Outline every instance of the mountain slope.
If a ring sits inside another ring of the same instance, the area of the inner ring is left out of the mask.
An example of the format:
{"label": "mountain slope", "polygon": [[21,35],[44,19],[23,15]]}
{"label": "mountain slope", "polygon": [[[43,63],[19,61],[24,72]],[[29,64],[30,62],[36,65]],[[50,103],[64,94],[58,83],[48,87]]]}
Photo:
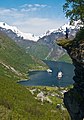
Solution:
{"label": "mountain slope", "polygon": [[50,50],[48,47],[48,46],[36,43],[34,44],[30,47],[28,48],[27,46],[26,50],[27,52],[36,57],[40,59],[45,59]]}
{"label": "mountain slope", "polygon": [[0,33],[0,62],[2,65],[8,69],[10,69],[14,72],[18,74],[18,72],[23,73],[27,73],[29,69],[42,69],[44,67],[45,69],[45,64],[43,64],[43,62],[37,59],[32,56],[30,56],[27,52],[26,54],[25,50],[20,47],[13,41],[8,37],[1,32]]}
{"label": "mountain slope", "polygon": [[[56,60],[58,60],[63,54],[64,56],[64,52],[66,55],[66,51],[61,47],[56,44],[56,40],[59,40],[61,38],[65,38],[65,34],[66,26],[69,30],[69,39],[73,39],[74,38],[76,33],[80,28],[82,25],[80,20],[78,21],[74,21],[72,25],[70,25],[70,23],[65,24],[57,29],[49,30],[44,34],[42,36],[38,37],[35,38],[35,36],[31,34],[31,35],[25,34],[23,33],[15,27],[14,26],[10,26],[3,22],[0,22],[0,30],[7,34],[10,38],[11,38],[20,46],[24,48],[25,48],[26,51],[32,55],[34,55],[34,56],[39,58],[40,59]],[[24,37],[26,36],[26,37],[30,36],[32,36],[27,39]],[[29,35],[27,36],[25,35]],[[31,38],[32,37],[34,38]]]}
{"label": "mountain slope", "polygon": [[[62,55],[66,54],[66,51],[61,47],[57,45],[56,41],[60,39],[65,38],[66,30],[66,26],[69,30],[69,39],[73,39],[78,31],[79,31],[80,27],[84,26],[83,25],[80,20],[78,21],[74,21],[72,25],[71,26],[69,21],[68,23],[63,25],[64,26],[59,27],[59,29],[55,29],[49,30],[43,35],[41,36],[37,42],[40,44],[48,46],[50,50],[48,54],[51,53],[50,54],[48,58],[48,59],[53,60],[58,60]],[[54,50],[50,53],[50,52],[52,49]]]}
{"label": "mountain slope", "polygon": [[58,61],[63,61],[61,62],[65,61],[64,62],[72,63],[72,61],[69,55],[67,54],[65,54],[59,58]]}
{"label": "mountain slope", "polygon": [[[56,105],[58,103],[60,103],[60,98],[56,98],[56,104],[55,104],[51,104],[47,102],[43,103],[43,106],[42,103],[40,101],[35,99],[35,98],[26,87],[24,87],[14,82],[14,80],[11,76],[11,78],[9,78],[6,76],[0,76],[0,120],[50,120],[48,119],[53,120],[57,120],[55,119],[61,120],[62,118],[68,120],[69,116],[66,110],[64,111],[56,108]],[[3,71],[4,69],[0,64],[0,70],[2,67]],[[42,88],[45,89],[45,88],[46,87]]]}
{"label": "mountain slope", "polygon": [[[62,104],[60,98],[56,98],[56,104],[55,104],[51,104],[47,102],[44,102],[43,106],[40,101],[35,99],[35,96],[32,95],[28,89],[28,88],[25,87],[20,85],[21,84],[16,83],[17,80],[25,74],[22,73],[26,73],[29,69],[34,68],[34,69],[39,68],[39,64],[41,68],[41,66],[42,64],[45,68],[45,64],[44,66],[41,61],[37,61],[39,60],[33,58],[27,53],[25,53],[25,50],[21,48],[13,41],[8,37],[2,33],[0,31],[0,120],[47,120],[51,119],[54,120],[58,119],[59,120],[63,118],[63,119],[67,119],[69,118],[68,114],[66,110],[64,111],[56,108],[56,105],[58,103]],[[45,89],[45,86],[44,88],[41,89]],[[63,116],[62,114],[63,112]]]}
{"label": "mountain slope", "polygon": [[16,34],[16,36],[21,38],[29,40],[36,41],[38,40],[38,36],[34,36],[33,34],[29,33],[25,33],[20,31],[17,27],[13,26],[11,26],[7,24],[4,22],[0,22],[0,29],[5,31],[6,30],[8,31],[6,32],[11,32],[11,31]]}

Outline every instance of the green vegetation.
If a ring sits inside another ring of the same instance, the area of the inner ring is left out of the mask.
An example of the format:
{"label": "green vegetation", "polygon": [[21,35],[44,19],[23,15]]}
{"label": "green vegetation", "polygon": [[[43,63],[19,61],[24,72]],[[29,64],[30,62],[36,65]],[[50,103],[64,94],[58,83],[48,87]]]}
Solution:
{"label": "green vegetation", "polygon": [[27,49],[28,53],[30,53],[34,56],[40,59],[46,59],[44,58],[48,55],[49,51],[49,48],[47,46],[38,44],[36,44],[34,45],[29,48],[28,47],[28,51]]}
{"label": "green vegetation", "polygon": [[[47,102],[44,102],[43,106],[42,104],[41,106],[41,102],[37,100],[36,101],[33,95],[31,95],[31,94],[27,88],[20,85],[15,82],[15,78],[16,80],[18,79],[16,75],[9,70],[4,67],[4,66],[0,64],[0,120],[40,120],[38,119],[43,120],[47,120],[51,119],[53,120],[57,119],[60,120],[64,119],[68,120],[69,118],[69,116],[66,110],[64,111],[61,110],[56,108],[56,104],[61,103],[63,102],[59,99],[61,98],[55,98],[57,97],[52,98],[50,97],[53,101],[54,104],[51,104]],[[54,91],[54,88],[47,88],[46,91]],[[41,88],[42,91],[45,88]]]}
{"label": "green vegetation", "polygon": [[17,84],[13,81],[13,78],[12,80],[6,77],[4,78],[5,77],[0,77],[0,120],[50,120],[48,119],[56,120],[56,119],[60,120],[64,119],[68,120],[69,118],[68,113],[65,111],[59,110],[61,109],[56,109],[56,107],[53,103],[52,105],[46,102],[45,102],[42,106],[40,101],[36,100],[35,99],[28,90],[24,87]]}
{"label": "green vegetation", "polygon": [[68,63],[72,63],[72,61],[68,54],[65,54],[59,58],[58,61],[63,61]]}
{"label": "green vegetation", "polygon": [[80,19],[84,24],[84,0],[66,0],[66,2],[63,6],[63,10],[65,11],[66,17],[69,17],[71,21],[75,20],[79,20]]}
{"label": "green vegetation", "polygon": [[55,98],[50,98],[54,100],[54,104],[51,104],[47,102],[44,102],[42,106],[41,101],[35,99],[35,97],[30,93],[29,89],[16,83],[16,80],[17,82],[19,78],[20,80],[24,75],[25,77],[24,73],[25,75],[29,69],[40,69],[42,63],[44,69],[45,67],[45,65],[40,61],[31,56],[27,53],[21,48],[16,45],[10,38],[5,35],[1,33],[0,34],[0,120],[66,120],[64,119],[69,120],[69,116],[66,110],[62,110],[55,107],[59,100],[59,104],[60,103],[59,98],[56,98],[57,101],[55,103]]}
{"label": "green vegetation", "polygon": [[78,41],[84,40],[84,27],[82,27],[78,33],[76,35],[75,40]]}
{"label": "green vegetation", "polygon": [[15,70],[18,72],[23,73],[21,74],[25,73],[25,74],[27,73],[29,69],[42,69],[46,68],[46,65],[41,61],[37,59],[32,56],[30,56],[27,52],[26,54],[25,50],[18,46],[15,42],[5,35],[1,33],[0,34],[0,63],[4,64],[12,69],[12,71],[16,71]]}
{"label": "green vegetation", "polygon": [[61,39],[58,41],[57,40],[57,44],[60,46],[64,46],[62,47],[65,48],[65,49],[69,47],[68,46],[72,44],[73,40]]}

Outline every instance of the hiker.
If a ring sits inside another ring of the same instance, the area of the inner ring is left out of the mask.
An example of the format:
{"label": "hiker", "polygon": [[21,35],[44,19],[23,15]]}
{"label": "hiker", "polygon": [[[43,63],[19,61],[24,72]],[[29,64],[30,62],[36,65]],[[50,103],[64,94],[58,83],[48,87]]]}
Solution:
{"label": "hiker", "polygon": [[68,35],[69,31],[67,27],[66,28],[66,39],[68,39]]}

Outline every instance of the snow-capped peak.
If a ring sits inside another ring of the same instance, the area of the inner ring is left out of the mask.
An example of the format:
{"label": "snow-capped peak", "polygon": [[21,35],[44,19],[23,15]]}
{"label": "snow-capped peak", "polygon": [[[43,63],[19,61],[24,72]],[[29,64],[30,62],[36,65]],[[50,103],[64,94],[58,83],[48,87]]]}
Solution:
{"label": "snow-capped peak", "polygon": [[49,29],[51,30],[47,30],[47,32],[46,32],[39,37],[42,38],[42,37],[50,35],[52,33],[56,32],[58,30],[56,29]]}
{"label": "snow-capped peak", "polygon": [[31,40],[36,42],[39,38],[39,37],[34,35],[30,33],[25,33],[20,31],[17,27],[13,26],[11,26],[7,24],[4,22],[0,22],[0,27],[8,30],[10,29],[11,30],[15,33],[16,33],[18,37],[23,37],[23,39]]}
{"label": "snow-capped peak", "polygon": [[66,27],[70,30],[68,31],[75,29],[80,29],[80,27],[84,27],[83,26],[81,22],[81,20],[77,20],[79,21],[73,21],[73,22],[70,26],[70,22],[67,23],[57,29],[53,29],[49,30],[42,35],[41,34],[40,38],[50,35],[50,34],[58,32],[63,32],[61,33],[65,34],[66,28]]}
{"label": "snow-capped peak", "polygon": [[81,21],[79,20],[77,21],[73,21],[73,22],[70,26],[70,22],[69,21],[66,25],[65,23],[62,27],[59,27],[63,30],[66,30],[66,26],[68,29],[73,29],[78,28],[78,30],[81,26],[82,27]]}

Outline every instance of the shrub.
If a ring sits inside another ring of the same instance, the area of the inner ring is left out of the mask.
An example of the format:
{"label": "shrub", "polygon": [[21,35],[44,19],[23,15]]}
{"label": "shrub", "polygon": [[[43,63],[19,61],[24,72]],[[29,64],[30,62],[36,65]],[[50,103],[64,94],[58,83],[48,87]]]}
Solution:
{"label": "shrub", "polygon": [[78,31],[80,32],[77,32],[75,39],[75,40],[79,40],[77,41],[82,40],[84,39],[84,27],[83,27]]}

